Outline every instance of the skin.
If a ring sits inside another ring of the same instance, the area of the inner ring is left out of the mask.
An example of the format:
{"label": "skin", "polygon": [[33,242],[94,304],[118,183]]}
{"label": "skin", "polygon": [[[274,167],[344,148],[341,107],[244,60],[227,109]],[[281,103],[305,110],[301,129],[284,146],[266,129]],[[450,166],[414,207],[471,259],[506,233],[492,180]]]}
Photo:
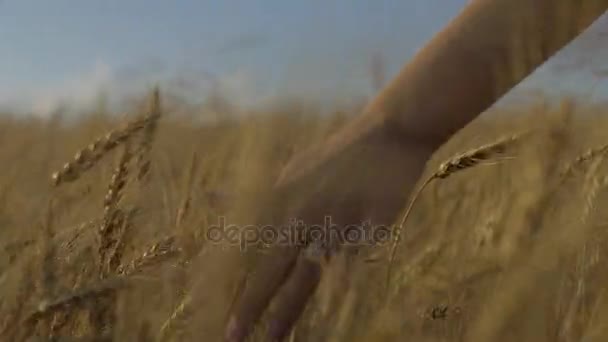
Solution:
{"label": "skin", "polygon": [[[307,224],[321,224],[326,215],[330,215],[333,223],[342,226],[371,220],[372,224],[390,225],[395,222],[432,153],[455,133],[487,109],[524,78],[579,34],[608,9],[608,0],[476,0],[469,3],[466,8],[426,45],[377,96],[358,117],[326,141],[293,158],[284,169],[268,202],[262,205],[268,211],[260,215],[266,223],[282,224],[289,218],[300,218]],[[234,308],[225,330],[225,341],[240,342],[247,337],[262,314],[268,313],[269,327],[266,340],[279,342],[288,334],[314,292],[321,277],[321,260],[335,252],[335,246],[329,246],[324,256],[311,255],[306,248],[291,246],[277,246],[257,258],[255,268]]]}

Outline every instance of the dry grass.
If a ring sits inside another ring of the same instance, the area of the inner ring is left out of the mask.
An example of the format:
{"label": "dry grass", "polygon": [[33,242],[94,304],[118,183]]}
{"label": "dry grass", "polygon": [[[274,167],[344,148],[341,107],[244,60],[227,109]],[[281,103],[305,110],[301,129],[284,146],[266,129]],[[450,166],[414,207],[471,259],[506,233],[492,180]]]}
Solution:
{"label": "dry grass", "polygon": [[[293,154],[341,127],[345,118],[298,115],[298,108],[287,106],[259,116],[202,125],[164,113],[159,95],[155,92],[148,107],[126,118],[94,115],[75,124],[31,119],[0,118],[0,163],[4,166],[0,184],[0,247],[4,257],[0,261],[0,341],[58,340],[64,337],[114,341],[218,341],[228,310],[249,275],[247,253],[209,243],[205,232],[221,215],[241,224],[253,217],[284,162]],[[436,153],[410,203],[404,203],[398,246],[364,247],[357,255],[343,254],[328,262],[321,285],[291,337],[291,341],[521,341],[602,341],[608,340],[607,265],[608,243],[602,205],[608,202],[606,153],[608,120],[593,113],[578,113],[575,106],[564,106],[556,111],[542,108],[477,120]],[[387,290],[386,274],[391,274]]]}

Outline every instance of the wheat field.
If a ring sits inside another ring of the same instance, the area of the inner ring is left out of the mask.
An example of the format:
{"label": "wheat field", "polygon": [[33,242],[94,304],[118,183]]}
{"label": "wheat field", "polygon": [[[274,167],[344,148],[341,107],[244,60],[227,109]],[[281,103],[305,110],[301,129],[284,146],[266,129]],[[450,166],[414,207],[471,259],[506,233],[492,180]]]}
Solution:
{"label": "wheat field", "polygon": [[[244,223],[255,214],[288,157],[323,139],[349,120],[349,115],[319,115],[312,107],[282,106],[266,113],[202,124],[191,118],[174,116],[162,106],[162,96],[155,91],[144,104],[121,116],[95,111],[76,120],[30,118],[6,115],[0,116],[0,228],[0,341],[220,341],[228,312],[253,263],[238,247],[210,243],[207,231],[222,216]],[[584,110],[569,100],[556,107],[540,104],[479,118],[442,147],[428,164],[419,191],[408,212],[398,246],[389,243],[341,253],[328,263],[321,283],[289,341],[604,341],[608,339],[607,219],[601,207],[608,201],[608,164],[604,155],[608,147],[608,121],[600,106]],[[263,341],[259,333],[252,339]]]}

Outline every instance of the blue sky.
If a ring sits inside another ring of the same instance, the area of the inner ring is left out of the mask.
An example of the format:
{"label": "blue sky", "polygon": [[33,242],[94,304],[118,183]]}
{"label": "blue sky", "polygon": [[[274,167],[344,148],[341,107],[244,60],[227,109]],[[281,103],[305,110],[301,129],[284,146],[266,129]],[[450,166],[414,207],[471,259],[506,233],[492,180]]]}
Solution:
{"label": "blue sky", "polygon": [[[113,94],[125,89],[139,89],[153,82],[167,82],[174,87],[200,91],[201,95],[214,84],[231,95],[251,101],[285,94],[316,98],[345,97],[371,93],[370,58],[379,53],[386,61],[388,77],[392,76],[423,44],[463,7],[467,0],[312,0],[306,1],[258,0],[0,0],[0,105],[25,104],[34,108],[47,109],[62,100],[81,101],[95,97],[101,88]],[[591,88],[588,74],[577,72],[543,84],[570,89]]]}

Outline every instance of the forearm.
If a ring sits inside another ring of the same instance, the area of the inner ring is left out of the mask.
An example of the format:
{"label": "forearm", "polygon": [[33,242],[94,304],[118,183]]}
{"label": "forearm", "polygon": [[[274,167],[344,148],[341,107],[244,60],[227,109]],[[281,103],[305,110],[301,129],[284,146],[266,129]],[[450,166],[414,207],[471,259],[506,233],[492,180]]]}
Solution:
{"label": "forearm", "polygon": [[399,128],[404,138],[424,142],[435,147],[441,145],[452,135],[488,108],[553,55],[577,36],[608,9],[608,0],[478,0],[472,2],[440,32],[406,65],[389,85],[379,93],[366,109],[366,114],[359,119],[361,126],[368,126],[367,122],[380,120],[375,116],[382,116],[385,124]]}

